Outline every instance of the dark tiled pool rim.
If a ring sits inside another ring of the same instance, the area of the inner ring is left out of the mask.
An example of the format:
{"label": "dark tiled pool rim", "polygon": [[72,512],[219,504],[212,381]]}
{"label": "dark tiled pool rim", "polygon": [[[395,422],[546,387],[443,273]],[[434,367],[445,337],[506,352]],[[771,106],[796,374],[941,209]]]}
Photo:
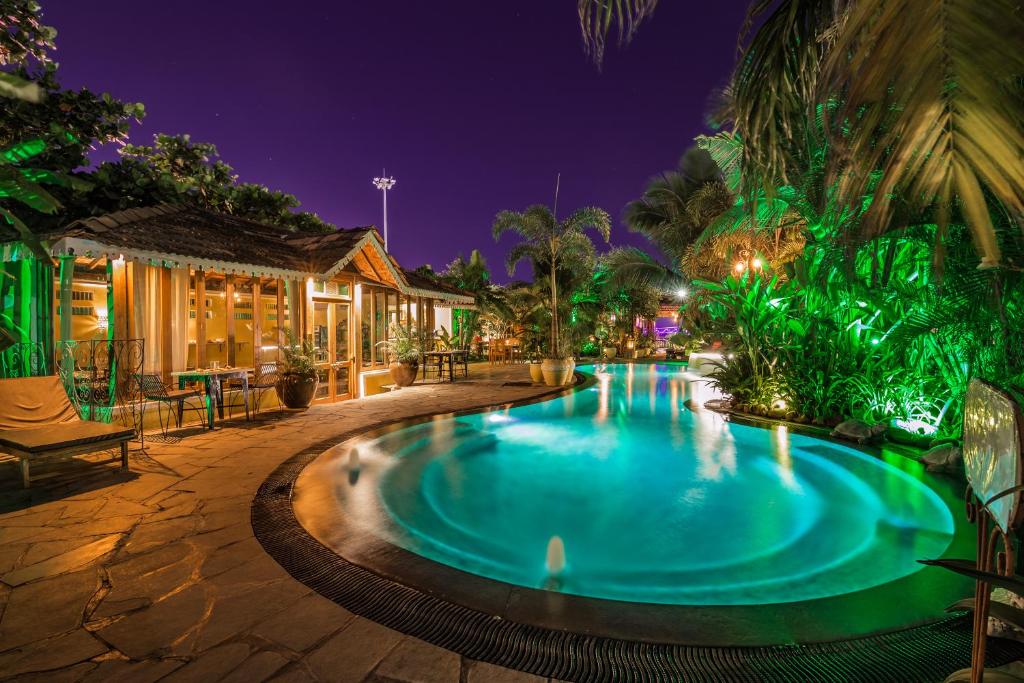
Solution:
{"label": "dark tiled pool rim", "polygon": [[[259,489],[252,503],[251,518],[255,536],[267,552],[294,578],[357,615],[471,658],[556,679],[579,681],[646,681],[669,680],[739,681],[936,681],[969,664],[971,646],[970,615],[955,615],[933,623],[872,636],[827,643],[754,647],[697,646],[646,642],[596,636],[520,623],[467,607],[388,578],[344,559],[308,533],[297,520],[292,505],[292,489],[303,469],[331,445],[385,426],[375,425],[304,450],[280,464]],[[987,650],[988,666],[997,666],[1024,657],[1024,644],[993,638]],[[593,380],[578,375],[572,391],[589,386]],[[462,414],[511,406],[503,404],[466,410]],[[553,391],[525,402],[549,399],[563,392]]]}

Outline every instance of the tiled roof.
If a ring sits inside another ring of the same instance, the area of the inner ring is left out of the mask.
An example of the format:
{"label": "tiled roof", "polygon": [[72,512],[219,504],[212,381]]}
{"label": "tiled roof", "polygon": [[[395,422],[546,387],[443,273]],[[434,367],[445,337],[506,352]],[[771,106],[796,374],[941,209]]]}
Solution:
{"label": "tiled roof", "polygon": [[[230,267],[243,271],[286,272],[290,278],[293,274],[326,275],[343,266],[361,244],[377,246],[383,256],[382,242],[374,227],[342,229],[326,233],[294,233],[282,227],[185,205],[162,204],[157,206],[130,209],[100,216],[77,220],[61,229],[42,236],[43,240],[59,251],[75,244],[98,245],[102,253],[122,253],[133,258],[156,258],[192,264],[207,268]],[[473,297],[460,289],[403,270],[391,256],[384,256],[384,261],[392,266],[403,291],[417,290],[422,294],[428,292],[456,304],[471,304]]]}
{"label": "tiled roof", "polygon": [[44,236],[52,244],[67,237],[89,240],[111,247],[157,254],[182,260],[199,259],[216,262],[233,263],[309,273],[324,273],[339,260],[345,257],[373,228],[346,229],[324,234],[296,234],[286,229],[239,217],[187,206],[165,204],[153,207],[131,209],[101,216],[77,220],[59,231]]}
{"label": "tiled roof", "polygon": [[412,271],[403,268],[402,271],[404,277],[411,287],[418,289],[427,290],[461,296],[473,296],[464,291],[441,281],[419,275]]}

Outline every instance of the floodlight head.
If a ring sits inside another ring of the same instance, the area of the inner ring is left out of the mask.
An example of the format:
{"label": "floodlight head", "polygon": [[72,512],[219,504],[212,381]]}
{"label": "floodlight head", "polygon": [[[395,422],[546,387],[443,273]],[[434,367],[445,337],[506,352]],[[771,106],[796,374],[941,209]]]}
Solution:
{"label": "floodlight head", "polygon": [[392,177],[388,177],[376,177],[373,179],[373,183],[376,188],[380,190],[389,190],[395,185],[397,181]]}

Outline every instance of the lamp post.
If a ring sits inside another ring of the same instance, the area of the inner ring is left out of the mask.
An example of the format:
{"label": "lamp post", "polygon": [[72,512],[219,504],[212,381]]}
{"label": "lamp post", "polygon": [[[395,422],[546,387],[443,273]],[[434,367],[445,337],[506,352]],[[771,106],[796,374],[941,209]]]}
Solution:
{"label": "lamp post", "polygon": [[373,178],[373,185],[383,193],[383,215],[384,241],[385,251],[388,251],[388,231],[387,208],[387,192],[398,182],[392,177],[386,176],[385,171],[382,171],[382,176]]}

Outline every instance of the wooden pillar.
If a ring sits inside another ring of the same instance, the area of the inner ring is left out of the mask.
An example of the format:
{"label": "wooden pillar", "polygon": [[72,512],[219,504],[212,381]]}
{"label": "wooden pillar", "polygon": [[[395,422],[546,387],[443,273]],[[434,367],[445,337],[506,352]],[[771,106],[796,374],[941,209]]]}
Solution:
{"label": "wooden pillar", "polygon": [[195,270],[196,328],[196,367],[201,369],[206,367],[207,346],[206,341],[206,300],[205,273],[200,270]]}
{"label": "wooden pillar", "polygon": [[283,354],[282,349],[286,342],[285,332],[284,279],[278,278],[276,282],[276,311],[277,333],[277,361],[283,360]]}
{"label": "wooden pillar", "polygon": [[287,291],[289,311],[289,326],[297,342],[303,338],[303,316],[302,303],[304,299],[303,291],[304,287],[301,280],[290,279],[287,283]]}
{"label": "wooden pillar", "polygon": [[227,350],[226,365],[234,367],[236,363],[236,332],[234,299],[235,289],[235,277],[233,274],[225,275],[225,308],[226,324]]}
{"label": "wooden pillar", "polygon": [[108,264],[108,339],[124,339],[129,338],[129,329],[132,312],[131,310],[129,293],[131,284],[128,274],[125,261],[121,259],[115,259]]}
{"label": "wooden pillar", "polygon": [[[173,325],[171,267],[161,266],[159,272],[159,312],[158,325],[160,340],[160,369],[165,383],[170,382],[173,368],[173,348],[174,344]],[[149,314],[154,315],[155,311]]]}
{"label": "wooden pillar", "polygon": [[253,315],[252,319],[253,341],[253,365],[257,367],[261,359],[262,337],[262,328],[261,313],[262,309],[261,294],[261,278],[257,276],[252,278],[252,291]]}
{"label": "wooden pillar", "polygon": [[302,283],[301,293],[303,317],[302,315],[303,327],[303,338],[311,338],[314,327],[313,321],[314,309],[312,301],[312,281],[308,279]]}

